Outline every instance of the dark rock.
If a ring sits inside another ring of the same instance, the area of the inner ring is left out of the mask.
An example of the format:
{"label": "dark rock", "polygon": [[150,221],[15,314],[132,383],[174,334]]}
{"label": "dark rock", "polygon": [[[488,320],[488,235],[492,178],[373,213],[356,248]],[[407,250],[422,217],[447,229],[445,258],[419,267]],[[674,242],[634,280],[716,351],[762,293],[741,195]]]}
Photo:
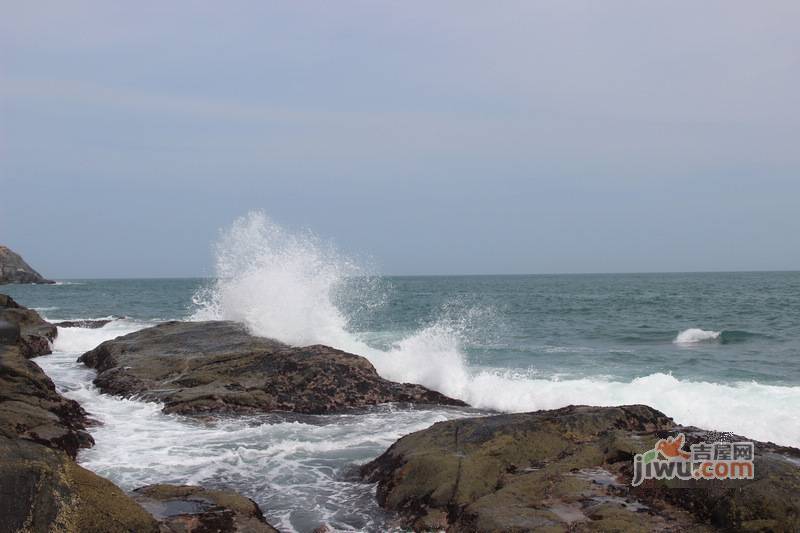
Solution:
{"label": "dark rock", "polygon": [[95,383],[103,392],[165,402],[164,412],[187,414],[251,414],[278,411],[290,411],[309,414],[322,414],[392,402],[435,404],[460,406],[464,403],[418,385],[396,383],[381,378],[368,360],[362,357],[322,345],[291,347],[277,341],[253,336],[235,322],[213,321],[209,322],[168,322],[107,341],[78,359],[98,371]]}
{"label": "dark rock", "polygon": [[222,491],[193,486],[163,485],[159,484],[147,486],[134,490],[133,499],[160,521],[162,533],[170,532],[179,533],[223,532],[228,533],[274,533],[278,531],[266,522],[260,509],[255,502],[232,491]]}
{"label": "dark rock", "polygon": [[22,354],[26,357],[34,357],[51,353],[51,343],[55,338],[57,334],[56,326],[42,319],[36,311],[20,306],[10,297],[4,294],[0,294],[0,321],[8,322],[17,326],[20,332],[20,339],[18,343]]}
{"label": "dark rock", "polygon": [[20,306],[10,297],[0,294],[0,393],[0,435],[10,438],[22,438],[62,450],[74,458],[79,448],[93,445],[92,439],[85,429],[87,421],[85,412],[77,402],[64,398],[58,394],[52,381],[29,357],[50,353],[50,341],[56,336],[56,327],[41,319],[36,312]]}
{"label": "dark rock", "polygon": [[51,284],[56,283],[44,278],[29,265],[17,254],[5,246],[0,245],[0,284],[11,283],[22,283]]}
{"label": "dark rock", "polygon": [[665,415],[647,406],[637,405],[608,408],[573,406],[558,410],[447,421],[400,439],[380,457],[362,467],[362,477],[377,484],[377,499],[382,506],[398,513],[400,526],[416,530],[481,531],[703,531],[720,529],[742,531],[799,531],[800,527],[800,451],[757,442],[754,480],[657,482],[650,481],[635,488],[631,486],[632,457],[652,447],[658,438],[682,431],[691,439],[705,439],[707,433],[699,429],[678,427]]}
{"label": "dark rock", "polygon": [[34,312],[18,305],[9,297],[0,294],[0,315],[3,319],[0,328],[0,454],[0,531],[126,532],[131,531],[158,531],[156,521],[113,484],[80,467],[73,461],[79,448],[92,446],[93,440],[85,430],[87,422],[86,412],[78,404],[59,395],[52,381],[29,357],[38,353],[31,348],[33,339],[41,337],[49,349],[49,340],[53,338],[55,327],[45,322]]}
{"label": "dark rock", "polygon": [[86,413],[77,402],[64,398],[57,391],[51,379],[33,362],[23,356],[18,346],[0,345],[0,435],[10,438],[20,438],[33,441],[65,451],[68,455],[74,458],[79,448],[92,446],[93,442],[92,438],[85,430],[87,422]]}
{"label": "dark rock", "polygon": [[95,533],[159,532],[158,524],[155,519],[112,483],[79,466],[64,453],[25,439],[11,439],[0,435],[0,531],[42,532],[47,531]]}
{"label": "dark rock", "polygon": [[17,345],[21,339],[19,326],[17,324],[0,319],[0,345]]}
{"label": "dark rock", "polygon": [[64,328],[78,328],[97,329],[102,327],[106,325],[112,321],[111,319],[102,319],[92,320],[89,319],[85,320],[65,321],[55,322],[53,325]]}

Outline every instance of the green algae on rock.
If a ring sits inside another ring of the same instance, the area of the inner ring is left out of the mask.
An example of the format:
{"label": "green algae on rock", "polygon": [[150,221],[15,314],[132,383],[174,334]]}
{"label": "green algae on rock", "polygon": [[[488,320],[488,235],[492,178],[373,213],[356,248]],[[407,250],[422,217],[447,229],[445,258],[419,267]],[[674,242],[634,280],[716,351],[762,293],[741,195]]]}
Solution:
{"label": "green algae on rock", "polygon": [[188,531],[215,531],[237,533],[277,533],[277,530],[266,522],[260,509],[255,502],[233,491],[213,490],[195,486],[158,484],[138,488],[133,493],[133,498],[160,521],[163,531],[167,532],[182,533]]}
{"label": "green algae on rock", "polygon": [[478,531],[668,531],[746,530],[799,531],[800,502],[797,497],[800,486],[799,450],[756,443],[756,479],[752,481],[721,482],[646,483],[634,489],[630,484],[633,456],[651,447],[657,439],[680,430],[694,443],[706,437],[704,430],[677,427],[669,417],[645,405],[614,407],[571,406],[558,410],[447,421],[401,438],[381,456],[361,468],[363,478],[377,484],[377,499],[382,506],[398,513],[399,526],[419,530]]}
{"label": "green algae on rock", "polygon": [[79,466],[63,452],[25,439],[11,439],[0,435],[0,531],[53,531],[89,533],[159,532],[157,521],[113,483]]}

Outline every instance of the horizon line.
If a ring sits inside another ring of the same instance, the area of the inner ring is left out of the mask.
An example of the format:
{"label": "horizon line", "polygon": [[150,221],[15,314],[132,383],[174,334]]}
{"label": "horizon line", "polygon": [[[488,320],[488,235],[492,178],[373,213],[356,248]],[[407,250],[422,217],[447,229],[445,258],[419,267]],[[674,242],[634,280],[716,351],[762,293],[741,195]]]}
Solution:
{"label": "horizon line", "polygon": [[[364,276],[391,277],[509,277],[544,276],[577,276],[600,275],[647,275],[670,274],[734,274],[757,273],[800,273],[800,269],[750,269],[746,270],[709,270],[685,271],[681,270],[669,271],[632,271],[610,272],[551,272],[529,273],[454,273],[450,274],[440,273],[427,273],[405,274],[392,273],[366,274]],[[55,277],[53,281],[96,280],[169,280],[192,279],[216,279],[216,276],[206,276],[190,275],[186,276],[115,276],[89,277]]]}

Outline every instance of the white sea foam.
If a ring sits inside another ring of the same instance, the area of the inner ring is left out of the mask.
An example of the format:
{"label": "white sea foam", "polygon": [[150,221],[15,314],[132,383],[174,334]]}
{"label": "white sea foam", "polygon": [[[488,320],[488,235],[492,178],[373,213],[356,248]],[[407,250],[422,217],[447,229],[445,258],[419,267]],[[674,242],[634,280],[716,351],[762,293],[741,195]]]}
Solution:
{"label": "white sea foam", "polygon": [[471,378],[468,397],[471,405],[495,408],[512,412],[559,408],[571,404],[582,404],[606,406],[630,404],[646,404],[663,412],[681,424],[722,431],[729,431],[760,440],[771,441],[786,445],[800,446],[800,417],[797,410],[800,405],[800,387],[777,386],[746,382],[723,384],[700,381],[680,380],[668,374],[657,373],[626,381],[614,381],[591,378],[563,380],[532,379],[506,372],[488,372],[484,371]]}
{"label": "white sea foam", "polygon": [[697,328],[691,328],[682,331],[679,333],[673,342],[677,344],[690,344],[714,340],[718,340],[722,332],[705,330]]}
{"label": "white sea foam", "polygon": [[[720,384],[701,381],[681,381],[667,374],[654,374],[626,382],[595,378],[560,380],[536,378],[532,375],[472,368],[468,365],[463,354],[464,333],[475,320],[467,310],[460,318],[450,316],[401,339],[387,349],[374,348],[348,329],[347,316],[335,305],[333,295],[346,277],[360,272],[353,262],[320,245],[318,240],[307,234],[291,234],[271,222],[259,211],[236,221],[231,230],[223,234],[218,247],[218,280],[208,292],[198,295],[199,311],[193,316],[198,319],[227,319],[243,321],[254,334],[278,339],[296,345],[322,343],[365,356],[371,361],[382,376],[397,381],[418,383],[463,400],[478,408],[515,412],[562,407],[571,404],[612,405],[644,403],[661,410],[681,423],[717,430],[738,432],[754,438],[772,440],[783,444],[800,445],[800,426],[797,413],[800,405],[800,387],[767,386],[754,383]],[[719,332],[692,329],[681,332],[675,342],[695,342],[718,338]]]}
{"label": "white sea foam", "polygon": [[[396,411],[390,406],[380,407],[363,414],[298,417],[294,420],[277,416],[264,419],[227,419],[208,423],[161,413],[162,404],[118,398],[102,394],[91,384],[95,372],[74,361],[80,352],[94,347],[91,343],[116,333],[109,330],[105,334],[93,337],[77,335],[67,343],[57,344],[54,354],[36,359],[65,395],[80,402],[99,423],[89,428],[96,442],[94,447],[80,452],[78,459],[83,466],[111,480],[128,491],[150,483],[198,484],[211,487],[227,487],[255,499],[266,513],[269,521],[284,531],[309,531],[323,524],[329,524],[336,530],[389,531],[384,512],[376,504],[373,485],[349,481],[342,473],[348,465],[365,462],[377,456],[402,435],[426,428],[436,422],[467,414],[451,409],[431,409]],[[59,347],[81,348],[77,351],[59,351]]]}
{"label": "white sea foam", "polygon": [[124,319],[114,320],[100,328],[79,328],[75,327],[67,328],[59,327],[57,336],[54,342],[53,348],[58,351],[80,353],[90,350],[103,342],[138,330],[154,324]]}

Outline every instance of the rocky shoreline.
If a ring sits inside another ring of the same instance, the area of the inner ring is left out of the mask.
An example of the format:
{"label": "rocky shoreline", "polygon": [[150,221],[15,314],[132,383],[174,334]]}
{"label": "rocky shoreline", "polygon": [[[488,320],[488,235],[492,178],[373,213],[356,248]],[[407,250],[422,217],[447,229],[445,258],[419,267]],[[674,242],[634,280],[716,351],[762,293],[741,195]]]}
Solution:
{"label": "rocky shoreline", "polygon": [[[94,441],[86,430],[90,422],[87,414],[79,404],[60,395],[52,381],[30,357],[50,353],[50,341],[56,336],[56,328],[43,320],[33,311],[18,305],[8,296],[0,295],[0,532],[23,532],[56,531],[72,533],[121,533],[125,532],[164,533],[204,532],[208,531],[267,533],[277,531],[266,522],[256,503],[231,491],[209,491],[200,487],[166,485],[140,488],[132,497],[109,481],[78,465],[75,461],[78,449],[93,446]],[[44,344],[30,340],[52,328],[52,333]]]}
{"label": "rocky shoreline", "polygon": [[[635,488],[631,484],[634,455],[651,448],[658,439],[682,431],[690,442],[708,441],[720,435],[695,428],[677,426],[667,415],[642,404],[616,407],[571,406],[556,410],[451,420],[402,437],[382,455],[359,468],[363,483],[375,483],[377,502],[394,516],[397,529],[421,531],[800,531],[800,450],[755,442],[755,479],[736,481],[648,481]],[[139,531],[184,532],[273,531],[256,503],[234,492],[189,486],[153,485],[126,492],[74,462],[79,449],[94,445],[87,429],[92,422],[81,405],[58,394],[52,381],[30,357],[47,354],[58,329],[5,295],[0,297],[0,531]],[[98,372],[94,382],[103,393],[161,402],[165,412],[193,416],[235,416],[277,412],[329,414],[385,403],[465,406],[463,402],[414,384],[395,383],[381,378],[366,358],[324,346],[293,347],[251,335],[235,322],[167,322],[105,342],[78,359]],[[75,322],[61,327],[104,327],[100,324]]]}

